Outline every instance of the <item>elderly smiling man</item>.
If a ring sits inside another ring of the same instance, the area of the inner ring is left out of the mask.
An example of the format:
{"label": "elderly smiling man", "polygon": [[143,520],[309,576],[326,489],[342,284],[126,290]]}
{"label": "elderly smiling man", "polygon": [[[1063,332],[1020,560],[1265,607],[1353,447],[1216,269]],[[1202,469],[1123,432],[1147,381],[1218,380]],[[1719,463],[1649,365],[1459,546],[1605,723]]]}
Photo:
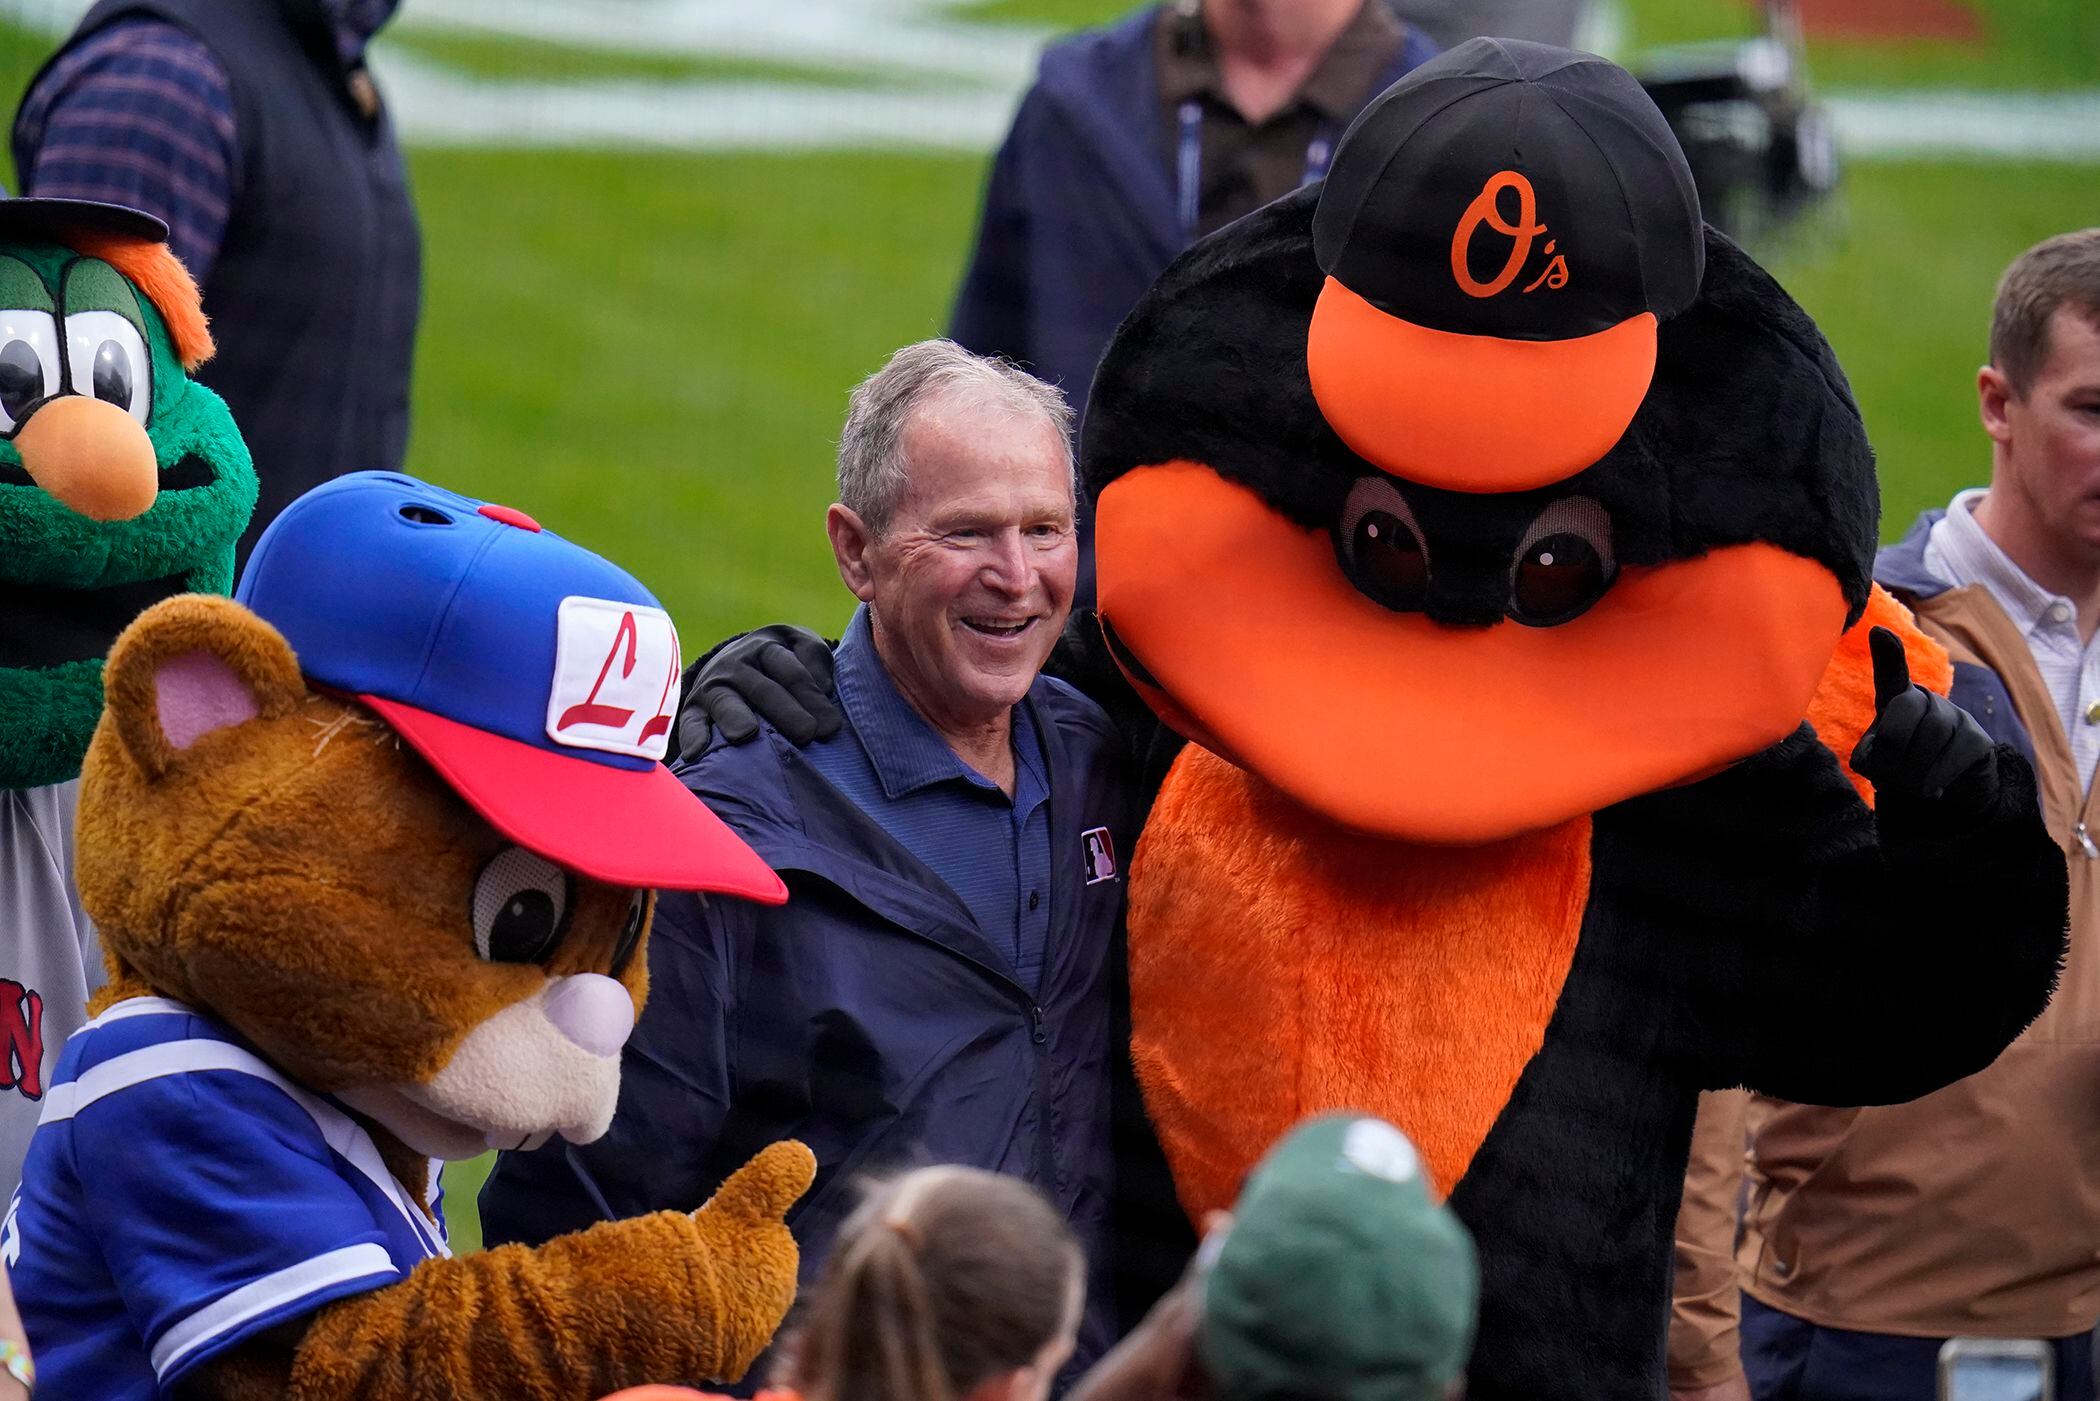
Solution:
{"label": "elderly smiling man", "polygon": [[[838,495],[825,520],[842,579],[861,603],[835,653],[840,729],[801,750],[768,728],[757,744],[713,746],[682,776],[789,884],[790,902],[778,909],[665,895],[650,946],[651,1000],[625,1055],[620,1105],[610,1133],[588,1147],[556,1146],[504,1159],[482,1199],[490,1240],[537,1240],[608,1217],[699,1205],[755,1148],[792,1135],[818,1155],[818,1182],[790,1219],[810,1281],[856,1197],[851,1177],[931,1162],[964,1163],[1025,1177],[1064,1210],[1096,1265],[1106,1257],[1109,1176],[1110,954],[1135,818],[1107,718],[1071,688],[1038,674],[1066,620],[1077,571],[1069,414],[1057,392],[1006,364],[934,340],[905,348],[853,392],[838,457]],[[1082,1367],[1108,1344],[1106,1289],[1093,1288],[1073,1367]]]}

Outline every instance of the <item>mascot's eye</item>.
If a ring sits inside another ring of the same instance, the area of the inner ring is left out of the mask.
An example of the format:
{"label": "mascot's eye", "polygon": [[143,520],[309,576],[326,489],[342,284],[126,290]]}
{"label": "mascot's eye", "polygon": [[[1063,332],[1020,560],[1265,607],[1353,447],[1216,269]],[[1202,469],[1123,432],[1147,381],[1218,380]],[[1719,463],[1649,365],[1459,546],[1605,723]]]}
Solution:
{"label": "mascot's eye", "polygon": [[0,310],[0,432],[11,433],[33,407],[60,390],[56,324],[48,312],[28,310]]}
{"label": "mascot's eye", "polygon": [[1590,608],[1611,584],[1616,575],[1610,516],[1597,502],[1583,497],[1568,497],[1550,504],[1530,526],[1516,555],[1512,571],[1509,616],[1528,626],[1551,626],[1570,621]]}
{"label": "mascot's eye", "polygon": [[66,318],[67,351],[73,392],[98,398],[125,410],[141,424],[146,422],[151,404],[149,361],[143,340],[133,324],[114,311],[76,311]]}
{"label": "mascot's eye", "polygon": [[476,878],[472,900],[471,919],[477,953],[485,960],[503,963],[533,963],[551,953],[565,929],[571,901],[571,879],[565,871],[522,847],[510,846],[493,855]]}
{"label": "mascot's eye", "polygon": [[617,941],[608,974],[616,979],[622,976],[638,948],[648,905],[648,893],[637,889],[631,897],[628,911]]}
{"label": "mascot's eye", "polygon": [[1346,500],[1339,527],[1346,570],[1359,591],[1386,607],[1398,611],[1419,611],[1424,605],[1428,592],[1429,562],[1427,549],[1412,511],[1397,489],[1383,478],[1366,478],[1357,483]]}

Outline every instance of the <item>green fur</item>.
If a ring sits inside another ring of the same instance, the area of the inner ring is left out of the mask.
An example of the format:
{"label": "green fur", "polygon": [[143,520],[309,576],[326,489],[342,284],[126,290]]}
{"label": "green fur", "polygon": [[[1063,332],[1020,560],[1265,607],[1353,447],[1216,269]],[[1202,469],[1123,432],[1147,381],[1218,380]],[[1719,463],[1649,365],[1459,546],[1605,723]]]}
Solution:
{"label": "green fur", "polygon": [[33,309],[55,312],[56,307],[52,292],[38,272],[20,259],[10,256],[0,256],[0,307]]}
{"label": "green fur", "polygon": [[[162,494],[145,514],[128,521],[97,522],[77,514],[35,486],[0,483],[0,577],[17,582],[85,589],[200,570],[209,589],[223,593],[231,586],[234,546],[256,500],[257,483],[250,457],[227,408],[214,392],[184,377],[178,379],[165,409],[157,403],[148,432],[164,470],[192,451],[213,464],[218,478],[214,485]],[[20,463],[11,444],[0,443],[0,462]]]}
{"label": "green fur", "polygon": [[84,752],[102,709],[102,660],[94,659],[47,670],[0,669],[0,716],[6,716],[8,729],[0,738],[0,787],[29,788],[66,781],[79,773]]}
{"label": "green fur", "polygon": [[[30,269],[55,302],[62,280],[75,308],[116,310],[142,327],[151,363],[152,402],[145,427],[164,473],[192,453],[212,464],[216,479],[210,486],[163,492],[143,515],[131,520],[101,523],[79,515],[34,485],[0,482],[0,607],[11,583],[82,590],[181,575],[192,591],[226,593],[233,586],[234,546],[254,507],[258,485],[250,455],[223,400],[185,374],[159,312],[112,268],[55,245],[31,244],[0,250],[0,286],[26,293],[20,269]],[[45,670],[0,669],[0,787],[37,787],[75,777],[101,705],[101,664],[98,659]],[[0,441],[0,462],[18,468],[22,462],[12,442]]]}

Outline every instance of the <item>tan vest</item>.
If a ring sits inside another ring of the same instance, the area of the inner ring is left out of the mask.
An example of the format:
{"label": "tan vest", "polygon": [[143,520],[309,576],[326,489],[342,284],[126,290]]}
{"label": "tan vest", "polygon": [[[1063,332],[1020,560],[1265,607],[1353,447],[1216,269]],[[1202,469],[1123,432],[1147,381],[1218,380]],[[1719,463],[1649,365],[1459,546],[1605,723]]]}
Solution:
{"label": "tan vest", "polygon": [[1916,603],[1918,621],[1959,662],[1980,663],[2001,676],[2033,744],[2046,820],[2068,855],[2071,901],[2071,951],[2055,996],[2041,1018],[1985,1071],[1908,1105],[1835,1110],[1756,1098],[1751,1102],[1747,1205],[1736,1260],[1747,1292],[1771,1306],[1823,1325],[1898,1335],[2066,1336],[2091,1328],[2100,1316],[2100,946],[2100,860],[2085,855],[2084,829],[2100,833],[2100,807],[2086,797],[2054,704],[2017,627],[1981,586],[1967,586]]}

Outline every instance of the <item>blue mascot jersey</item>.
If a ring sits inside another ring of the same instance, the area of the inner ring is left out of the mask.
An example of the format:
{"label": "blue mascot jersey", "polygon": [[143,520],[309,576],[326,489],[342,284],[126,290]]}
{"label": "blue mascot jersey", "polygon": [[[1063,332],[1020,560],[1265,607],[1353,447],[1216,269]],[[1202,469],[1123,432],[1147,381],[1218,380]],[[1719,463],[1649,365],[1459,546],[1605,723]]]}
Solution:
{"label": "blue mascot jersey", "polygon": [[69,1038],[57,1067],[0,1242],[38,1367],[41,1394],[101,1401],[150,1401],[206,1360],[247,1338],[341,1297],[388,1285],[432,1256],[447,1254],[443,1234],[386,1168],[370,1135],[334,1103],[294,1085],[218,1023],[177,1002],[140,997],[118,1003]]}

